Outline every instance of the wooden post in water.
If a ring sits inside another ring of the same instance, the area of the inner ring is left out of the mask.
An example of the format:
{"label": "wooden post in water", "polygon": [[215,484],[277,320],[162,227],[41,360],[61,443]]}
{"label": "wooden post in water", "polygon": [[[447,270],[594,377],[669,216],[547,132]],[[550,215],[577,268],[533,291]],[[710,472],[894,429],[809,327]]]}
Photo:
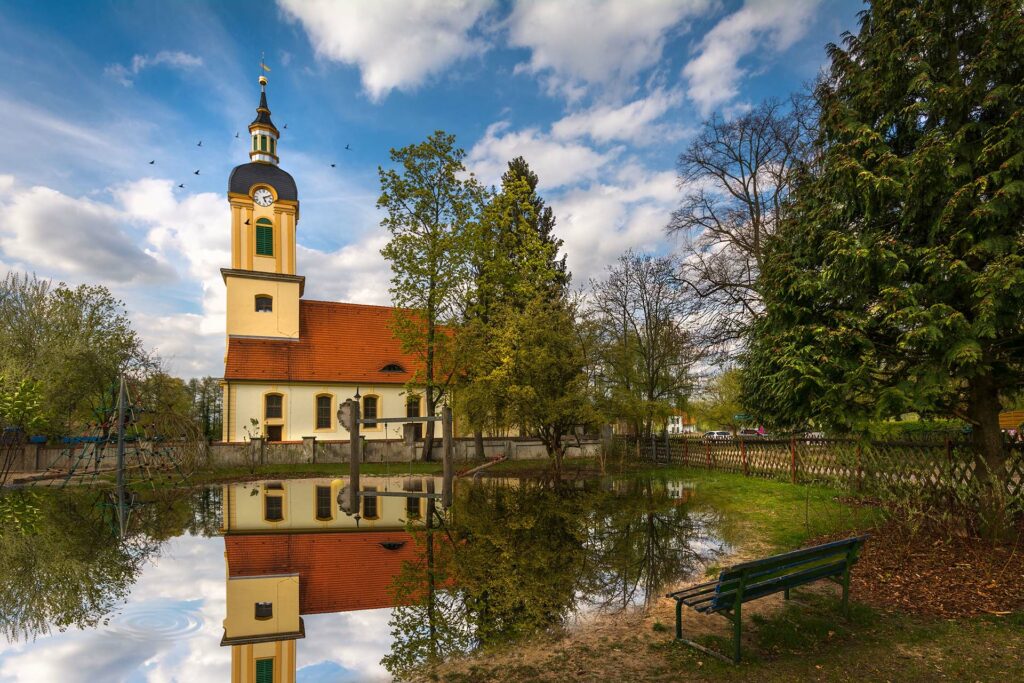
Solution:
{"label": "wooden post in water", "polygon": [[125,449],[124,438],[126,407],[126,387],[123,374],[120,381],[118,408],[117,445],[117,482],[118,516],[119,529],[121,538],[125,533],[125,483],[124,479],[125,459]]}
{"label": "wooden post in water", "polygon": [[348,514],[358,514],[360,509],[359,504],[359,483],[361,452],[360,421],[361,417],[361,407],[357,390],[356,399],[351,401],[351,417],[352,425],[350,431],[350,466]]}
{"label": "wooden post in water", "polygon": [[688,464],[688,447],[689,437],[684,435],[683,440],[683,462],[684,466]]}
{"label": "wooden post in water", "polygon": [[454,468],[453,459],[453,434],[452,411],[451,406],[445,405],[442,409],[443,464],[442,506],[446,509],[452,505]]}

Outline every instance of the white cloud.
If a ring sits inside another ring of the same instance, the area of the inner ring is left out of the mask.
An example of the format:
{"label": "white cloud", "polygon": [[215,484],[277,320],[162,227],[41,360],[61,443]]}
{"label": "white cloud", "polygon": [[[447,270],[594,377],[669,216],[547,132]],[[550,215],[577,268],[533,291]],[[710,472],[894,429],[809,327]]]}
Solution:
{"label": "white cloud", "polygon": [[359,242],[345,246],[333,252],[325,252],[311,249],[298,245],[297,256],[300,270],[308,274],[304,299],[335,300],[366,304],[387,305],[391,303],[388,287],[391,275],[390,267],[379,251],[388,242],[388,236],[379,233],[367,237]]}
{"label": "white cloud", "polygon": [[679,138],[682,134],[682,127],[656,123],[662,116],[682,102],[682,92],[677,90],[667,90],[659,88],[646,97],[635,100],[621,106],[609,105],[599,105],[587,110],[568,115],[552,125],[552,136],[558,139],[571,139],[587,136],[599,143],[614,141],[628,141],[637,144],[649,144],[655,142],[664,142]]}
{"label": "white cloud", "polygon": [[467,166],[486,184],[497,184],[507,168],[507,161],[522,155],[538,175],[540,188],[554,188],[577,183],[596,177],[601,168],[614,157],[617,151],[600,153],[585,145],[574,142],[556,140],[536,129],[527,129],[520,131],[510,131],[508,122],[498,122],[488,127],[483,137],[476,143],[467,156]]}
{"label": "white cloud", "polygon": [[151,249],[140,247],[138,236],[132,234],[126,215],[114,207],[85,198],[73,198],[50,188],[37,186],[14,194],[10,202],[3,206],[4,221],[0,226],[0,249],[8,258],[30,264],[33,269],[42,268],[63,276],[88,277],[107,283],[139,283],[165,281],[174,278],[173,269]]}
{"label": "white cloud", "polygon": [[485,52],[486,44],[470,35],[473,28],[494,4],[492,0],[382,0],[337,3],[330,0],[277,0],[288,19],[301,22],[318,56],[360,67],[363,88],[372,100],[380,101],[393,89],[413,90],[429,78],[438,74],[455,62]]}
{"label": "white cloud", "polygon": [[597,183],[585,188],[576,188],[549,200],[557,219],[556,234],[564,240],[564,248],[575,285],[586,285],[589,279],[597,277],[628,248],[657,252],[666,247],[664,228],[678,195],[675,173],[671,171],[652,172],[634,164],[625,164],[610,182]]}
{"label": "white cloud", "polygon": [[710,0],[564,0],[556,2],[540,0],[524,0],[516,5],[507,21],[510,45],[530,49],[530,61],[517,66],[517,72],[546,75],[549,92],[559,92],[573,102],[585,93],[585,85],[603,85],[618,89],[628,86],[638,73],[660,62],[666,36],[686,19],[706,10],[711,4]]}
{"label": "white cloud", "polygon": [[738,93],[738,84],[747,72],[739,64],[741,59],[753,54],[760,56],[767,52],[783,52],[803,36],[810,25],[810,17],[821,0],[747,0],[742,8],[720,20],[704,37],[697,47],[698,54],[684,68],[682,73],[689,83],[688,95],[697,104],[703,115],[708,115],[719,105],[733,99]]}
{"label": "white cloud", "polygon": [[113,78],[126,87],[132,86],[134,79],[142,70],[155,66],[166,66],[178,69],[192,69],[203,65],[203,61],[200,57],[179,51],[161,51],[152,56],[136,54],[128,65],[118,64],[109,65],[105,70],[105,74]]}

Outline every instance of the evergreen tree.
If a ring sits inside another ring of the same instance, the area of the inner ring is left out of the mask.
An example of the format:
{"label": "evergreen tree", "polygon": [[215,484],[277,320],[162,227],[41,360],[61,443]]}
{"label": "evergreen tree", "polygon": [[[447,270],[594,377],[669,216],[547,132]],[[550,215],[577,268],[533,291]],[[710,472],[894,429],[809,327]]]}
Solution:
{"label": "evergreen tree", "polygon": [[529,222],[542,244],[547,245],[551,260],[549,266],[551,291],[556,294],[568,287],[571,277],[566,264],[566,255],[558,256],[558,251],[563,247],[563,241],[554,235],[555,218],[552,210],[537,193],[539,178],[532,170],[524,158],[520,156],[508,162],[508,170],[502,175],[502,187],[512,186],[514,180],[526,181],[529,192],[527,200],[532,210]]}
{"label": "evergreen tree", "polygon": [[466,315],[460,335],[461,356],[464,360],[461,409],[475,433],[478,457],[483,457],[482,437],[485,426],[498,433],[508,427],[510,419],[500,396],[486,379],[501,360],[496,354],[501,328],[535,299],[558,301],[566,295],[569,277],[565,269],[565,256],[559,259],[558,252],[562,242],[551,234],[554,223],[553,213],[536,192],[538,179],[521,156],[509,163],[509,170],[503,175],[501,189],[491,196],[472,232],[470,256],[473,285],[467,292]]}
{"label": "evergreen tree", "polygon": [[744,378],[748,403],[767,422],[795,426],[810,418],[845,427],[867,417],[887,417],[910,411],[962,417],[971,424],[979,474],[988,481],[983,508],[989,523],[999,525],[1006,457],[998,422],[1001,399],[1024,383],[1024,18],[1019,0],[980,0],[976,2],[878,0],[861,15],[859,34],[844,36],[844,46],[829,45],[830,72],[817,90],[820,113],[820,167],[800,180],[793,196],[793,209],[771,245],[761,277],[766,315],[755,327]]}

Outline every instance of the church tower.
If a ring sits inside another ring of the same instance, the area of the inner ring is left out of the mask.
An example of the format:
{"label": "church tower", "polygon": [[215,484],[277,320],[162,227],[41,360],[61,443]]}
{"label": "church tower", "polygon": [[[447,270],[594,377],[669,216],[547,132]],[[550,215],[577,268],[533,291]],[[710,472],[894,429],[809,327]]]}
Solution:
{"label": "church tower", "polygon": [[299,300],[304,290],[304,277],[296,275],[296,231],[299,214],[298,194],[294,178],[279,166],[278,145],[281,134],[272,121],[266,93],[267,78],[260,76],[261,95],[256,117],[249,126],[251,139],[250,162],[233,168],[229,178],[228,199],[231,209],[231,267],[221,269],[227,292],[226,336],[279,339],[297,339],[299,335]]}

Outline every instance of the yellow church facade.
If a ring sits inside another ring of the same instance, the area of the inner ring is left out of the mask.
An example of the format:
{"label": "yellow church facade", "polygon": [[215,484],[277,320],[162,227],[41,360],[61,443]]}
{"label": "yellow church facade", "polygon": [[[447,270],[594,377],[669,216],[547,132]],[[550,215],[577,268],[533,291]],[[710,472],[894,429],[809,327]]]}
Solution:
{"label": "yellow church facade", "polygon": [[[304,299],[305,278],[297,272],[296,237],[300,216],[298,189],[293,177],[279,166],[278,144],[281,134],[272,121],[266,95],[266,78],[260,78],[261,95],[256,117],[250,125],[250,162],[236,167],[230,174],[227,197],[230,206],[231,264],[221,270],[227,293],[225,370],[223,381],[223,442],[240,442],[256,436],[272,441],[298,441],[311,435],[323,440],[348,439],[348,432],[338,424],[337,411],[340,402],[358,396],[364,418],[423,416],[425,407],[423,397],[408,388],[420,365],[419,359],[405,352],[391,330],[394,308]],[[368,439],[402,438],[400,425],[369,424],[360,431]]]}

